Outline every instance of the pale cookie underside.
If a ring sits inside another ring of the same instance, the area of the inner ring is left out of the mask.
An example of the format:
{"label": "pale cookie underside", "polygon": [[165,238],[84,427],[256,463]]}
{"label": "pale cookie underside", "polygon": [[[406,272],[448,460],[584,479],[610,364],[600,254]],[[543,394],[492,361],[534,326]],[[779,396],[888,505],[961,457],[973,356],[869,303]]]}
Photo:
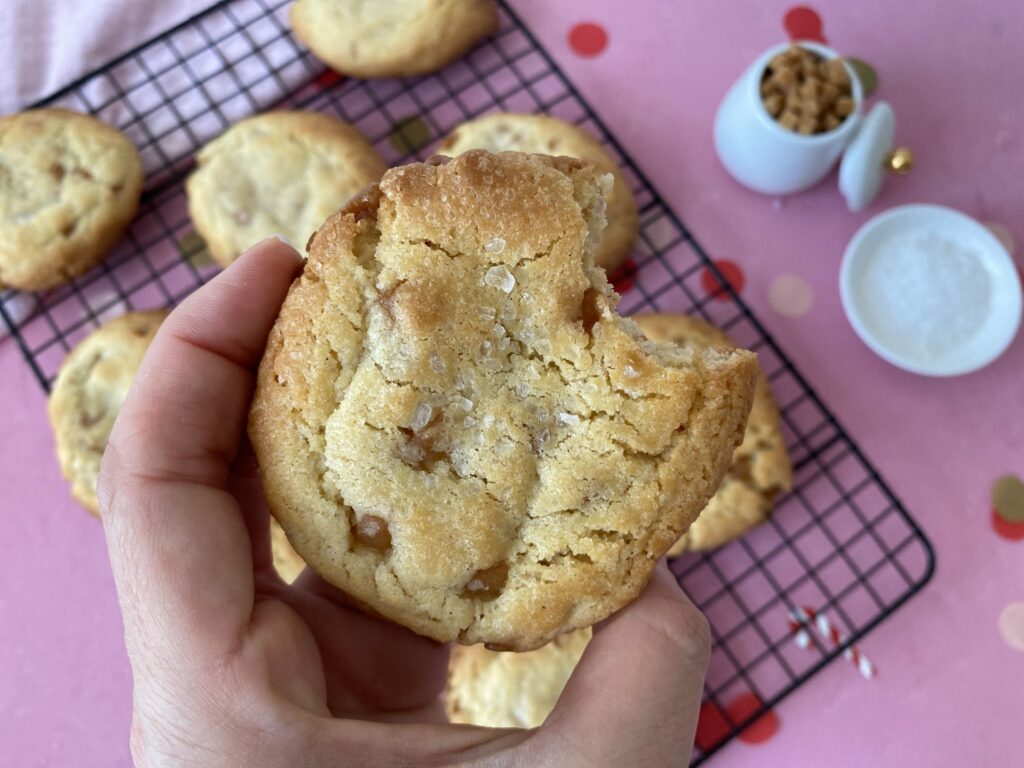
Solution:
{"label": "pale cookie underside", "polygon": [[591,630],[587,628],[556,637],[552,642],[533,651],[522,653],[491,651],[482,646],[458,646],[452,650],[445,696],[446,711],[451,722],[498,728],[533,728],[542,724],[555,706],[563,689],[581,657],[591,637]]}
{"label": "pale cookie underside", "polygon": [[305,567],[305,563],[291,545],[284,530],[275,519],[270,518],[270,541],[273,567],[283,581],[290,584],[296,580]]}
{"label": "pale cookie underside", "polygon": [[199,151],[197,169],[187,181],[190,214],[198,232],[205,239],[214,259],[224,267],[238,257],[243,251],[265,238],[277,234],[301,249],[324,220],[367,185],[378,179],[387,167],[369,142],[354,127],[327,115],[304,112],[270,112],[241,121]]}
{"label": "pale cookie underside", "polygon": [[440,69],[472,48],[474,44],[497,29],[498,22],[496,8],[492,0],[299,0],[291,8],[291,21],[294,33],[322,60],[341,73],[358,77],[394,77],[426,74]]}
{"label": "pale cookie underside", "polygon": [[130,313],[107,322],[84,339],[68,354],[57,376],[48,405],[48,411],[55,438],[57,455],[64,477],[69,480],[73,497],[94,514],[99,514],[96,486],[100,464],[115,419],[126,396],[146,349],[167,313],[164,309]]}
{"label": "pale cookie underside", "polygon": [[607,201],[607,225],[595,254],[595,263],[610,273],[628,257],[636,240],[638,225],[637,207],[625,176],[613,158],[595,138],[581,128],[554,117],[539,115],[511,113],[494,113],[460,125],[439,147],[439,153],[455,156],[470,149],[485,149],[492,152],[512,151],[578,158],[594,165],[596,169],[613,175],[614,183]]}
{"label": "pale cookie underside", "polygon": [[653,345],[613,313],[614,298],[601,270],[591,267],[593,245],[600,233],[602,186],[591,168],[571,159],[471,152],[440,166],[418,164],[388,171],[378,189],[330,219],[313,239],[305,272],[293,286],[268,341],[250,419],[250,434],[261,465],[268,501],[299,554],[320,574],[374,610],[427,636],[526,650],[568,630],[593,624],[631,600],[645,585],[656,559],[675,541],[716,488],[746,420],[757,366],[749,352],[700,353]]}
{"label": "pale cookie underside", "polygon": [[136,148],[123,134],[89,116],[61,109],[42,109],[0,117],[0,285],[26,290],[41,290],[61,284],[88,270],[105,257],[127,227],[137,209],[143,182],[143,171]]}
{"label": "pale cookie underside", "polygon": [[[720,546],[742,535],[765,520],[771,512],[778,495],[789,490],[792,484],[792,468],[781,430],[778,413],[767,378],[759,370],[752,408],[742,443],[734,450],[733,461],[718,490],[685,534],[669,551],[671,557],[688,550],[705,550]],[[700,348],[730,349],[736,346],[725,333],[696,317],[670,314],[653,314],[633,317],[647,336],[653,340]]]}

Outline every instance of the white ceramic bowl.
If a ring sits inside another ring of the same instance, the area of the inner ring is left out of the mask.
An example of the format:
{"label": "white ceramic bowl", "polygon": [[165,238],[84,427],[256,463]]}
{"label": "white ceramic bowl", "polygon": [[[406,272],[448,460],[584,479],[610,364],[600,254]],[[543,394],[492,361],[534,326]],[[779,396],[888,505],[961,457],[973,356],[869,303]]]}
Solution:
{"label": "white ceramic bowl", "polygon": [[[1022,314],[1022,288],[1016,267],[1003,245],[985,226],[957,210],[935,205],[915,204],[890,209],[866,222],[848,244],[840,273],[840,294],[845,313],[857,335],[879,356],[902,369],[929,376],[954,376],[978,370],[998,358],[1012,342],[1020,326]],[[927,252],[926,260],[909,254]]]}

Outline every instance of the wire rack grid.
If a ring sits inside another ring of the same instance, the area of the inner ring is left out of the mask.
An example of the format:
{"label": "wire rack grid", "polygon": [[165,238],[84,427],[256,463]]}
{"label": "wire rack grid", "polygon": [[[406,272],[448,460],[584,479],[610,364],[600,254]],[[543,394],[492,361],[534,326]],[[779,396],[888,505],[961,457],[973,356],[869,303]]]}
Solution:
{"label": "wire rack grid", "polygon": [[[768,522],[732,544],[710,553],[682,556],[671,563],[674,574],[711,621],[713,646],[702,711],[702,725],[691,762],[698,765],[877,625],[929,581],[935,556],[926,538],[865,456],[722,276],[678,217],[672,212],[523,23],[502,0],[500,31],[464,58],[431,77],[356,81],[326,70],[290,36],[286,0],[225,0],[66,87],[35,106],[63,106],[93,114],[121,130],[138,145],[148,177],[139,214],[122,242],[102,265],[69,284],[39,297],[31,316],[18,325],[0,301],[0,313],[44,389],[48,389],[67,351],[104,320],[128,310],[173,305],[216,273],[189,221],[183,185],[197,149],[243,116],[275,108],[316,110],[335,115],[359,127],[391,165],[424,157],[459,123],[493,110],[546,113],[571,121],[598,136],[624,169],[640,209],[641,229],[634,255],[612,279],[622,296],[621,312],[672,311],[698,314],[726,331],[741,345],[756,351],[776,397],[795,470],[794,486]],[[803,607],[828,616],[842,637],[837,644],[811,634],[809,646],[795,644],[790,615]],[[744,695],[756,704],[739,710],[729,704]]]}

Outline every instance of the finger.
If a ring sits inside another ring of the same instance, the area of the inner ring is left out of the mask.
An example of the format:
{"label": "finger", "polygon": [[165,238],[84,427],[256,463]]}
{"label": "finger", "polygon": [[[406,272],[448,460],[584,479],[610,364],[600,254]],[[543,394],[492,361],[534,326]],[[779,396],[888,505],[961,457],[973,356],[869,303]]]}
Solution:
{"label": "finger", "polygon": [[663,562],[640,598],[598,628],[551,715],[540,730],[537,746],[543,750],[568,748],[590,765],[651,765],[686,764],[692,747],[704,678],[710,651],[710,634],[705,618],[683,593]]}
{"label": "finger", "polygon": [[437,702],[445,684],[449,652],[447,647],[391,622],[368,615],[353,605],[346,595],[307,569],[291,587],[280,594],[280,598],[302,616],[314,634],[323,659],[329,707],[335,715],[359,716],[383,711],[392,712],[424,707]]}
{"label": "finger", "polygon": [[519,729],[495,729],[464,725],[396,724],[343,719],[319,718],[312,722],[303,739],[303,756],[310,766],[338,766],[338,755],[344,755],[346,765],[401,766],[434,767],[500,765],[516,766],[567,765],[558,757],[541,762],[534,758],[535,752],[529,743],[535,733]]}
{"label": "finger", "polygon": [[263,491],[261,476],[255,454],[248,440],[244,437],[238,453],[231,465],[228,483],[229,491],[239,505],[251,544],[253,572],[270,571],[273,565],[273,558],[270,533],[270,515]]}
{"label": "finger", "polygon": [[240,444],[257,364],[267,335],[301,260],[292,249],[276,241],[264,241],[183,302],[164,322],[146,355],[114,427],[101,469],[99,494],[112,565],[123,608],[127,638],[149,634],[149,646],[195,660],[203,653],[223,653],[236,645],[239,629],[247,624],[253,605],[251,548],[243,518],[229,488],[230,466]]}

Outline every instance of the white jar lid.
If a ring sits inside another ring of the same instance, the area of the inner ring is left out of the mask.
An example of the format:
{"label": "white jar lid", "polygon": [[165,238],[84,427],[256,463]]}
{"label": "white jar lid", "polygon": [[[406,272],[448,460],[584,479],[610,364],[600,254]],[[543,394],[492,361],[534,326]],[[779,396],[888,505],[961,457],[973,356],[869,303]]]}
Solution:
{"label": "white jar lid", "polygon": [[887,174],[886,160],[894,148],[895,128],[895,117],[892,109],[887,102],[879,102],[863,120],[856,134],[843,154],[839,171],[839,190],[846,200],[849,211],[858,212],[867,207],[877,195]]}

